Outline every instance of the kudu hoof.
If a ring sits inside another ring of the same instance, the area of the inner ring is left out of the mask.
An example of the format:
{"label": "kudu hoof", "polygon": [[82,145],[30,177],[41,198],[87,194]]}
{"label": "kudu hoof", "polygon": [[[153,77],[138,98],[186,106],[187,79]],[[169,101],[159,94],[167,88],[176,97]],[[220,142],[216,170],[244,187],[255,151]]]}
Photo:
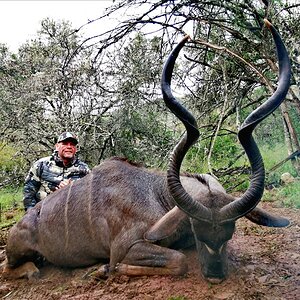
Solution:
{"label": "kudu hoof", "polygon": [[109,265],[107,264],[103,265],[100,268],[96,269],[93,268],[93,269],[84,275],[84,278],[86,278],[88,277],[100,280],[101,279],[107,279],[109,276]]}

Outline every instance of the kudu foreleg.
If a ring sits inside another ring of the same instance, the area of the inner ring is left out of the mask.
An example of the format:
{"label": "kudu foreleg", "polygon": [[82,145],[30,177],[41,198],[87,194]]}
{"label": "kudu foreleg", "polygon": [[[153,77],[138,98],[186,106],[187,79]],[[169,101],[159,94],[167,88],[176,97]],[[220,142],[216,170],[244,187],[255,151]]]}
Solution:
{"label": "kudu foreleg", "polygon": [[[187,271],[188,268],[187,263],[186,256],[178,251],[167,248],[162,247],[148,242],[140,242],[131,247],[129,251],[123,261],[115,266],[113,269],[110,266],[110,272],[116,275],[140,276],[163,275],[184,275]],[[104,277],[109,268],[107,265],[102,267],[96,272],[100,277]]]}
{"label": "kudu foreleg", "polygon": [[186,256],[178,251],[163,247],[147,242],[140,242],[131,247],[129,251],[124,259],[121,263],[116,266],[116,272],[119,274],[123,274],[135,276],[150,275],[184,275],[187,271],[187,263]]}
{"label": "kudu foreleg", "polygon": [[14,268],[9,267],[7,260],[3,262],[2,269],[3,267],[2,274],[2,278],[8,279],[12,279],[27,278],[30,280],[38,278],[40,274],[40,272],[33,262],[27,262],[18,267]]}

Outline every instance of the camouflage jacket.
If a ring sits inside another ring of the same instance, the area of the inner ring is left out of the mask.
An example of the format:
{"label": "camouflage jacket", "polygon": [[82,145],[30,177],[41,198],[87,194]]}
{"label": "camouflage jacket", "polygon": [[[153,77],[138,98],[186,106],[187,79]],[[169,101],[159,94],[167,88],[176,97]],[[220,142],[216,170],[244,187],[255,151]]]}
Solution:
{"label": "camouflage jacket", "polygon": [[23,201],[25,210],[36,205],[36,203],[44,199],[47,195],[56,190],[56,189],[61,181],[67,179],[76,180],[82,178],[90,172],[88,165],[76,158],[74,160],[70,166],[65,167],[55,151],[52,156],[42,158],[35,162],[31,168],[25,180],[24,189],[24,196]]}

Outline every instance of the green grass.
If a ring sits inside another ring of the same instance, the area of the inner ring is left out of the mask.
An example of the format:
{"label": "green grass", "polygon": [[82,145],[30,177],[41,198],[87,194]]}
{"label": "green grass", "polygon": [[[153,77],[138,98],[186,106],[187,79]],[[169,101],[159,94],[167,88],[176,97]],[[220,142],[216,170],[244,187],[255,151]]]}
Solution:
{"label": "green grass", "polygon": [[[288,155],[285,145],[281,144],[278,144],[272,147],[266,146],[259,146],[264,160],[266,172],[267,173],[266,180],[266,185],[273,185],[275,188],[271,190],[266,190],[263,197],[263,201],[274,201],[279,202],[279,204],[285,207],[294,208],[300,208],[300,181],[296,170],[293,166],[290,160],[286,162],[282,165],[273,171],[270,171],[271,168],[286,158]],[[287,172],[291,174],[291,175],[295,177],[295,182],[285,185],[282,184],[280,180],[282,174]]]}
{"label": "green grass", "polygon": [[24,214],[23,206],[22,201],[22,197],[23,197],[21,188],[2,188],[4,189],[0,189],[0,229],[3,228],[8,227],[17,222]]}
{"label": "green grass", "polygon": [[280,206],[291,208],[295,208],[300,209],[300,181],[296,181],[296,182],[286,185],[277,187],[271,190],[265,190],[262,200],[262,201],[275,202],[279,203]]}
{"label": "green grass", "polygon": [[297,182],[291,183],[279,189],[278,193],[278,197],[282,198],[279,200],[282,201],[284,206],[287,207],[296,208],[300,209],[300,181],[295,181]]}
{"label": "green grass", "polygon": [[0,189],[0,203],[3,209],[12,207],[13,206],[18,206],[22,204],[22,196],[23,198],[22,189],[20,188],[14,188],[8,187],[10,188],[4,188]]}
{"label": "green grass", "polygon": [[287,150],[285,145],[279,144],[276,145],[272,147],[268,146],[259,146],[264,162],[266,171],[268,175],[268,179],[276,180],[279,181],[280,179],[281,174],[288,172],[293,176],[297,176],[297,173],[295,169],[292,164],[291,160],[288,161],[273,171],[270,171],[271,168],[276,165],[283,160],[288,156]]}

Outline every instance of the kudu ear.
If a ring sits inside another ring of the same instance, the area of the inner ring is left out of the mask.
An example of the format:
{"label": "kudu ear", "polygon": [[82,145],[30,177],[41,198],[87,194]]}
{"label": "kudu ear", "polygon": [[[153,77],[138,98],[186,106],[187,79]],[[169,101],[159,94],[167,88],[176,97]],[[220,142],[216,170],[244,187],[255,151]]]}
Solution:
{"label": "kudu ear", "polygon": [[167,213],[158,221],[145,233],[144,238],[149,241],[153,242],[156,241],[161,240],[168,237],[173,233],[174,233],[178,226],[181,221],[185,218],[187,218],[187,215],[181,210],[176,206],[174,208]]}
{"label": "kudu ear", "polygon": [[256,207],[251,212],[244,216],[246,217],[246,218],[255,223],[261,225],[271,227],[285,227],[289,225],[290,223],[288,219],[281,217],[273,215],[260,208]]}

